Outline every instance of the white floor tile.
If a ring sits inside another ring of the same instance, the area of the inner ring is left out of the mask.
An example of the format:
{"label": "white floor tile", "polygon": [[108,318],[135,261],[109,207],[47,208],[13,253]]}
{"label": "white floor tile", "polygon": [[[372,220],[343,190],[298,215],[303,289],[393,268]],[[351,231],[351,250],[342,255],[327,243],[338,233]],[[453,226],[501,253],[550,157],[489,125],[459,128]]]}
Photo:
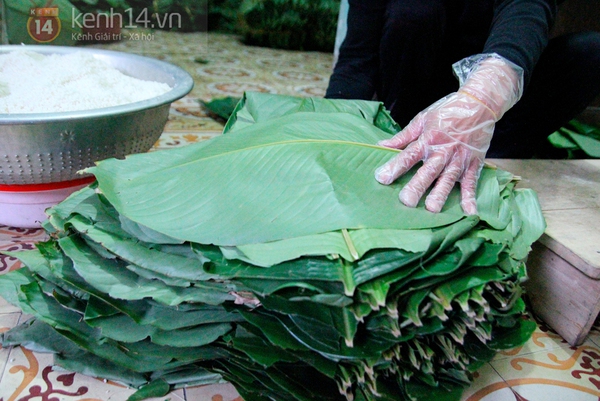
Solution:
{"label": "white floor tile", "polygon": [[243,401],[233,386],[227,382],[223,384],[218,384],[207,386],[194,387],[185,389],[186,401]]}

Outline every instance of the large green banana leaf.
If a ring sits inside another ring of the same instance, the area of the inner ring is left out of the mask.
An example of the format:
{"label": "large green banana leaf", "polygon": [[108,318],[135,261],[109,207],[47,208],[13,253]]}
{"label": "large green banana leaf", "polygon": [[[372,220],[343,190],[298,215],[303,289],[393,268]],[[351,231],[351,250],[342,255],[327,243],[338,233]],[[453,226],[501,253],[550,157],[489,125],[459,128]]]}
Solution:
{"label": "large green banana leaf", "polygon": [[[407,208],[397,200],[398,191],[410,178],[410,173],[391,186],[380,185],[373,178],[374,170],[396,154],[396,150],[372,145],[388,135],[359,116],[346,113],[313,113],[308,117],[303,111],[273,119],[183,149],[179,152],[156,152],[150,155],[132,156],[125,161],[112,159],[101,162],[86,171],[95,175],[99,183],[99,189],[120,214],[148,228],[181,240],[226,246],[248,245],[313,235],[344,229],[390,229],[401,230],[434,228],[451,224],[465,217],[459,205],[458,190],[452,192],[442,213],[434,214],[422,208]],[[498,206],[497,194],[489,207],[486,202],[490,191],[498,193],[498,178],[492,170],[481,175],[481,209],[493,217]]]}

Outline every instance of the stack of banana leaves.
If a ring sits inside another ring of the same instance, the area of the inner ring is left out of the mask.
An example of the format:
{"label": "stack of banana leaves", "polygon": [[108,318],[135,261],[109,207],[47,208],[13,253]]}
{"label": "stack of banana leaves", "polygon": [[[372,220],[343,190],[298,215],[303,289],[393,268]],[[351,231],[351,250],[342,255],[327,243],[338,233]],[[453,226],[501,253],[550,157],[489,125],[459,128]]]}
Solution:
{"label": "stack of banana leaves", "polygon": [[459,400],[473,373],[500,350],[522,345],[530,336],[536,324],[527,318],[522,289],[530,246],[546,228],[536,196],[531,190],[514,188],[518,180],[512,174],[490,167],[483,168],[478,189],[478,216],[466,216],[460,208],[458,188],[453,190],[441,214],[430,213],[421,205],[411,209],[399,203],[398,192],[415,171],[388,187],[376,182],[373,171],[399,151],[374,145],[399,129],[379,102],[314,99],[247,93],[236,107],[221,136],[191,146],[102,161],[87,170],[98,180],[49,210],[44,227],[51,238],[32,251],[7,253],[21,260],[25,267],[0,277],[0,295],[34,318],[2,335],[2,346],[20,345],[55,354],[55,363],[66,369],[123,383],[137,389],[131,400],[163,395],[178,387],[230,381],[245,400]]}

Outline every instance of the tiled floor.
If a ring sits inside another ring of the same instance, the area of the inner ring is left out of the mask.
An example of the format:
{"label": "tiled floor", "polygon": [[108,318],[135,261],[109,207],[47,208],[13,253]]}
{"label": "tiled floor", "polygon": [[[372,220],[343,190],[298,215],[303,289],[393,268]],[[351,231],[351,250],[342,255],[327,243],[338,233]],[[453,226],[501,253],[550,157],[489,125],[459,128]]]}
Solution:
{"label": "tiled floor", "polygon": [[[101,46],[115,50],[132,52],[169,61],[182,67],[193,75],[196,85],[191,94],[173,104],[169,121],[155,148],[164,148],[182,146],[219,135],[223,123],[212,118],[198,101],[227,96],[241,96],[246,89],[301,96],[323,96],[332,62],[331,54],[292,52],[242,46],[235,37],[213,34],[207,35],[154,32],[151,41],[124,40],[120,42]],[[541,324],[529,342],[523,347],[501,354],[477,372],[475,383],[464,392],[463,401],[543,401],[600,400],[600,331],[594,329],[585,343],[577,348],[571,347],[556,334]],[[88,377],[84,375],[52,370],[49,355],[20,348],[0,349],[0,401],[32,400],[37,401],[125,401],[133,391],[117,384]],[[233,387],[226,384],[215,385],[178,390],[160,399],[198,401],[242,401]],[[31,244],[44,238],[42,230],[11,228],[0,225],[0,250],[28,249]],[[5,331],[27,318],[19,310],[0,299],[0,331]],[[0,257],[0,274],[20,267],[19,263],[12,258]]]}

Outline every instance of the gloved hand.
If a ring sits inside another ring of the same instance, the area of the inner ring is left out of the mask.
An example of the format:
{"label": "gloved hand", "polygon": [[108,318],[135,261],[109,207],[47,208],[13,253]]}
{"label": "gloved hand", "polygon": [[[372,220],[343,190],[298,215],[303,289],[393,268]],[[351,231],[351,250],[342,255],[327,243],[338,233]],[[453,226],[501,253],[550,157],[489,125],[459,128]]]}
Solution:
{"label": "gloved hand", "polygon": [[455,183],[459,181],[461,185],[461,207],[466,214],[477,214],[477,209],[475,196],[477,183],[494,130],[495,123],[521,98],[523,83],[523,69],[496,54],[484,54],[463,59],[452,66],[460,82],[459,90],[439,100],[420,113],[401,131],[389,140],[379,141],[379,145],[404,150],[391,160],[377,169],[375,173],[376,180],[383,184],[389,185],[420,161],[424,162],[415,175],[401,191],[399,197],[401,202],[407,206],[414,207],[430,186],[437,180],[425,201],[426,210],[439,213]]}

